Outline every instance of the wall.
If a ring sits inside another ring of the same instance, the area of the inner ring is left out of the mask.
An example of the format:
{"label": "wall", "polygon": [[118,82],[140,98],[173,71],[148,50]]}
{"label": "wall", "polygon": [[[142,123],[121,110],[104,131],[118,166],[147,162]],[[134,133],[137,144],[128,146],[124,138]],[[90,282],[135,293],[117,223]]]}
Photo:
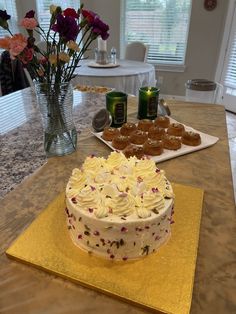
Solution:
{"label": "wall", "polygon": [[[163,82],[161,86],[161,93],[173,95],[185,95],[185,83],[188,79],[197,78],[202,78],[214,80],[218,60],[220,49],[221,41],[223,34],[226,15],[229,1],[227,0],[218,0],[216,9],[212,11],[206,11],[204,8],[204,0],[193,0],[191,20],[189,32],[189,38],[186,56],[186,67],[184,72],[175,72],[159,71],[157,70],[156,75],[163,77]],[[108,40],[108,49],[111,49],[112,46],[116,46],[118,53],[120,48],[120,5],[122,0],[117,0],[113,1],[109,0],[90,0],[82,1],[85,5],[86,8],[96,12],[100,15],[102,19],[108,23],[110,27],[110,36]],[[16,0],[19,8],[24,12],[28,10],[32,9],[32,0]],[[93,50],[92,48],[89,56],[93,58]],[[94,48],[96,43],[91,47]]]}
{"label": "wall", "polygon": [[110,31],[109,30],[110,36],[107,43],[107,48],[110,50],[113,46],[116,47],[116,48],[119,53],[120,45],[120,0],[110,1],[112,0],[87,0],[83,2],[84,1],[80,0],[85,4],[85,8],[86,8],[95,12],[99,15],[100,15],[101,19],[109,25]]}

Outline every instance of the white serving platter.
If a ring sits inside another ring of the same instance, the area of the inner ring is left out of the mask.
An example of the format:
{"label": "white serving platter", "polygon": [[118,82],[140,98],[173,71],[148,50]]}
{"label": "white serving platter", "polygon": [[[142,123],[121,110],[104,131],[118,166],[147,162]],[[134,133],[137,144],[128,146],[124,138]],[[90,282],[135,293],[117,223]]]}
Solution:
{"label": "white serving platter", "polygon": [[90,62],[88,65],[89,67],[96,68],[113,68],[118,67],[121,65],[117,63],[115,64],[111,63],[103,64],[99,64],[94,62]]}
{"label": "white serving platter", "polygon": [[[191,131],[199,133],[201,137],[201,144],[197,146],[189,146],[182,144],[181,148],[175,151],[171,150],[164,149],[163,153],[161,155],[157,156],[148,156],[157,163],[164,161],[183,155],[197,151],[198,151],[211,146],[215,144],[219,139],[219,138],[199,131],[189,126],[183,124],[185,128],[186,131]],[[105,141],[102,137],[102,133],[104,132],[92,132],[96,137],[112,149],[118,151],[118,150],[113,147],[112,148],[111,142],[107,141]],[[179,122],[170,117],[169,116],[170,122],[171,123],[179,123]]]}
{"label": "white serving platter", "polygon": [[107,87],[103,86],[95,86],[87,85],[77,84],[74,88],[75,91],[79,91],[85,93],[90,93],[105,94],[114,90],[114,88]]}

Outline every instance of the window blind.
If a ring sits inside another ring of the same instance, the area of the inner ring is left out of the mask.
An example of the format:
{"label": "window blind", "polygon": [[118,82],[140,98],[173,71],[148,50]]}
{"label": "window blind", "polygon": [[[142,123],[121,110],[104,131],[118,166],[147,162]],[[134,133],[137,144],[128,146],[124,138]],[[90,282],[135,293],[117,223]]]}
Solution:
{"label": "window blind", "polygon": [[129,43],[135,41],[140,41],[148,45],[149,45],[148,62],[155,63],[166,64],[183,65],[184,63],[187,41],[191,9],[191,0],[124,0],[123,6],[124,10],[124,18],[121,33],[124,48]]}
{"label": "window blind", "polygon": [[229,60],[226,72],[224,83],[225,86],[231,88],[236,89],[236,30],[234,33],[232,42],[229,55]]}
{"label": "window blind", "polygon": [[[51,16],[50,11],[50,5],[54,5],[61,6],[62,10],[68,8],[73,8],[77,11],[79,9],[80,5],[80,1],[72,0],[38,0],[36,1],[37,5],[37,18],[40,25],[45,32],[46,34],[49,28],[50,20]],[[51,33],[54,34],[54,32]]]}
{"label": "window blind", "polygon": [[[18,16],[17,18],[16,1],[14,0],[0,0],[0,10],[6,10],[9,15],[11,16],[10,20],[8,20],[9,27],[13,34],[18,33],[19,31],[17,22]],[[4,28],[0,28],[0,37],[10,36],[9,32],[8,31],[3,29]]]}

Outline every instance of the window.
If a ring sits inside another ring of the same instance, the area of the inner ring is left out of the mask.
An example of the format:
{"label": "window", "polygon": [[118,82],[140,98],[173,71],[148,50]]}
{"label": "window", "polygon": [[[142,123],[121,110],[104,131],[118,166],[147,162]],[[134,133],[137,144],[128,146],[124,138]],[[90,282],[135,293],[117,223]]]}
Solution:
{"label": "window", "polygon": [[121,49],[124,51],[127,44],[134,41],[140,41],[148,45],[149,45],[148,62],[156,64],[167,65],[184,65],[184,64],[190,18],[191,6],[191,0],[123,0],[123,14],[124,18],[121,22]]}
{"label": "window", "polygon": [[37,5],[37,18],[39,23],[43,30],[47,33],[49,27],[51,14],[50,13],[50,5],[56,5],[61,6],[62,10],[63,9],[69,8],[67,7],[73,8],[77,11],[78,10],[80,5],[80,1],[76,0],[38,0],[36,1]]}
{"label": "window", "polygon": [[[15,0],[0,0],[0,10],[6,10],[7,12],[11,17],[10,21],[9,19],[8,21],[9,27],[13,34],[17,33],[19,32],[17,22],[17,13]],[[2,38],[6,36],[10,36],[10,35],[8,31],[3,29],[4,28],[0,28],[0,37]]]}
{"label": "window", "polygon": [[230,49],[229,60],[228,62],[226,74],[224,84],[227,87],[234,89],[234,94],[236,91],[236,31],[234,31],[234,32],[232,35],[232,43]]}

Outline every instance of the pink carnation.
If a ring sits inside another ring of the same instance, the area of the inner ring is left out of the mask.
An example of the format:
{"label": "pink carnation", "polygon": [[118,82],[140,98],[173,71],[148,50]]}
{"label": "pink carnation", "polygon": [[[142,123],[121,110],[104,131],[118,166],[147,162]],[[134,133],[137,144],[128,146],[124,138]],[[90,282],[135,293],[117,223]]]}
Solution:
{"label": "pink carnation", "polygon": [[11,58],[13,59],[17,56],[24,50],[27,45],[27,38],[25,37],[21,34],[16,34],[11,38],[9,50]]}
{"label": "pink carnation", "polygon": [[38,26],[38,22],[34,19],[36,18],[23,18],[20,23],[20,27],[21,26],[27,29],[28,30],[32,30],[36,27]]}

